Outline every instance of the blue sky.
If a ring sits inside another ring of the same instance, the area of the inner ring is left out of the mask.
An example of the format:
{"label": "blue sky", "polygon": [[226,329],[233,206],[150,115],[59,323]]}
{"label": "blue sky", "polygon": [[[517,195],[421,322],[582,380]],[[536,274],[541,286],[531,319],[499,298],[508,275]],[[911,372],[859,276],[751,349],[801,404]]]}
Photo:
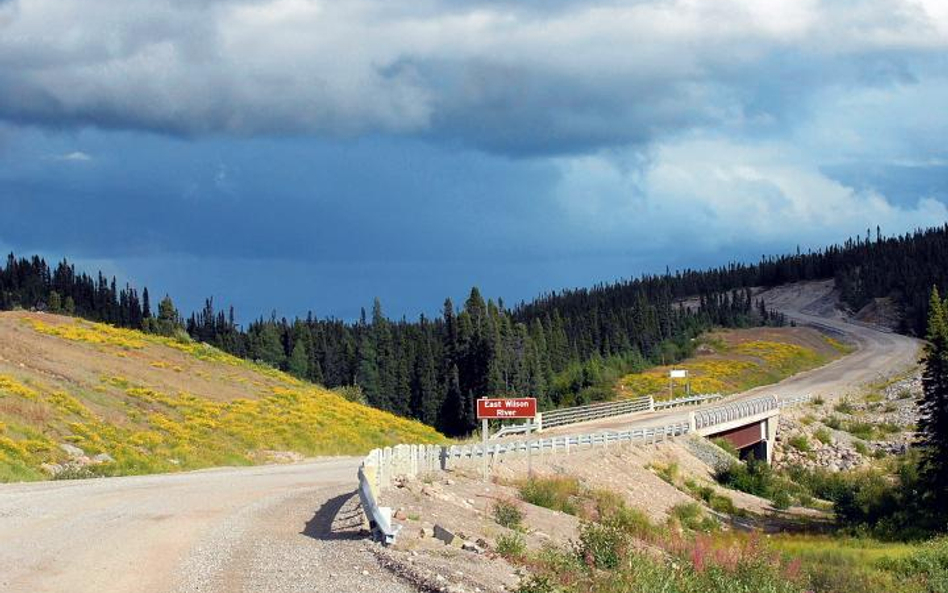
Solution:
{"label": "blue sky", "polygon": [[472,284],[510,304],[552,290],[677,268],[706,266],[838,241],[878,224],[889,234],[946,222],[948,212],[948,4],[938,0],[653,1],[245,0],[0,0],[0,249],[71,259],[174,297],[185,311],[197,307],[206,295],[236,306],[242,321],[271,312],[352,318],[377,295],[394,316],[437,312],[445,295],[462,299]]}

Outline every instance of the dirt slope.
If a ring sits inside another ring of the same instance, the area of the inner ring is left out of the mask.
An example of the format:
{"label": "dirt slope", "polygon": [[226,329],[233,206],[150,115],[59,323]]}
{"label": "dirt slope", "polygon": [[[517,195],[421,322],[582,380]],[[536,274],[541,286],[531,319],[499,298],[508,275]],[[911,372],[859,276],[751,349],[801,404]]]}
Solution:
{"label": "dirt slope", "polygon": [[266,367],[240,360],[210,347],[64,317],[32,313],[0,313],[0,481],[35,480],[54,476],[127,475],[297,459],[314,455],[363,453],[374,447],[403,442],[434,442],[442,438],[429,427],[348,401],[335,394]]}

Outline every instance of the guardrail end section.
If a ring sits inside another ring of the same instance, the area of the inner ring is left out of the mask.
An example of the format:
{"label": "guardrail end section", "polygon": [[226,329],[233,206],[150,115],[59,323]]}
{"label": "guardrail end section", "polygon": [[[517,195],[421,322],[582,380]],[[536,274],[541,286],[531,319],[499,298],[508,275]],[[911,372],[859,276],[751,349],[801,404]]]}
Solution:
{"label": "guardrail end section", "polygon": [[392,508],[378,506],[375,496],[363,468],[359,468],[359,486],[358,490],[363,512],[368,520],[373,539],[387,545],[393,543],[401,527],[392,525]]}

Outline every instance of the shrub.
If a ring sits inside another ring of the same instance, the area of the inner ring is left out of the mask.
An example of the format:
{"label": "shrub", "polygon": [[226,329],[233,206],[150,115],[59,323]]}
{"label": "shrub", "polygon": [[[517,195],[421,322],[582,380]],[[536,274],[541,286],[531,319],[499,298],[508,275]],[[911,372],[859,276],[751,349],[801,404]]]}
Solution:
{"label": "shrub", "polygon": [[825,399],[820,396],[811,399],[810,402],[813,406],[821,406],[825,403]]}
{"label": "shrub", "polygon": [[555,584],[553,577],[546,575],[532,575],[529,580],[524,581],[518,586],[517,593],[556,593],[562,590]]}
{"label": "shrub", "polygon": [[764,462],[753,459],[744,464],[736,462],[729,467],[718,471],[715,476],[718,482],[727,487],[770,499],[775,508],[781,509],[789,507],[791,496],[800,494],[804,489],[783,477],[776,475],[771,467]]}
{"label": "shrub", "polygon": [[768,496],[773,478],[772,469],[766,463],[755,460],[751,460],[744,464],[736,461],[726,468],[719,469],[715,476],[716,480],[726,487],[764,497]]}
{"label": "shrub", "polygon": [[788,440],[788,444],[798,450],[802,452],[807,452],[811,450],[811,447],[806,435],[801,433],[793,436]]}
{"label": "shrub", "polygon": [[739,452],[737,448],[728,440],[722,437],[712,439],[712,442],[720,448],[734,457],[737,458],[739,457]]}
{"label": "shrub", "polygon": [[869,451],[868,447],[865,442],[859,440],[853,441],[853,446],[856,452],[864,456],[869,456]]}
{"label": "shrub", "polygon": [[579,540],[576,545],[576,552],[579,558],[585,562],[588,566],[603,569],[611,569],[616,568],[622,554],[628,546],[628,537],[614,521],[607,521],[602,523],[592,522],[585,523],[581,529]]}
{"label": "shrub", "polygon": [[679,468],[677,462],[671,462],[668,464],[655,466],[656,472],[659,477],[666,482],[672,485],[676,484],[679,473]]}
{"label": "shrub", "polygon": [[522,534],[516,532],[505,534],[498,537],[496,543],[496,552],[503,557],[510,559],[522,559],[526,554],[526,542]]}
{"label": "shrub", "polygon": [[695,503],[683,503],[673,507],[670,511],[670,516],[678,521],[683,528],[695,531],[703,531],[707,532],[716,530],[719,526],[717,520],[705,514],[701,506]]}
{"label": "shrub", "polygon": [[842,426],[841,420],[836,416],[830,416],[823,419],[823,424],[830,428],[834,430],[840,430]]}
{"label": "shrub", "polygon": [[891,570],[904,579],[917,582],[927,591],[931,593],[948,593],[948,537],[943,537],[926,542],[921,548],[908,556],[897,560],[885,560],[881,562],[882,566]]}
{"label": "shrub", "polygon": [[791,499],[788,493],[783,490],[779,490],[774,493],[771,498],[771,501],[774,507],[781,510],[789,508],[791,505]]}
{"label": "shrub", "polygon": [[582,491],[581,485],[577,479],[572,477],[535,477],[521,483],[519,489],[521,499],[530,504],[575,515],[578,511],[577,500]]}
{"label": "shrub", "polygon": [[832,436],[829,430],[821,426],[813,435],[816,440],[824,444],[832,444]]}
{"label": "shrub", "polygon": [[845,399],[834,406],[834,410],[838,413],[847,415],[851,415],[854,413],[855,409],[851,402],[847,399]]}
{"label": "shrub", "polygon": [[502,499],[495,502],[493,506],[493,514],[494,520],[500,525],[512,529],[517,530],[521,529],[524,516],[523,512],[519,505],[513,500]]}
{"label": "shrub", "polygon": [[859,438],[865,440],[872,440],[875,430],[875,428],[873,424],[866,422],[851,422],[846,425],[846,431]]}

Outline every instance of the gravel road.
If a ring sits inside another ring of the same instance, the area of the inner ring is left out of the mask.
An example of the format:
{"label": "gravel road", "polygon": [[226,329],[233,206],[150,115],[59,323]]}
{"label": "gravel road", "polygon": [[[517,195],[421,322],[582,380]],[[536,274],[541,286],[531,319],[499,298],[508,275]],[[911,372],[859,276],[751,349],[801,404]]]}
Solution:
{"label": "gravel road", "polygon": [[406,593],[413,590],[380,567],[359,534],[361,515],[354,492],[358,458],[335,458],[285,466],[216,469],[182,474],[9,485],[0,485],[0,592],[33,593],[133,592],[137,593],[340,592]]}

